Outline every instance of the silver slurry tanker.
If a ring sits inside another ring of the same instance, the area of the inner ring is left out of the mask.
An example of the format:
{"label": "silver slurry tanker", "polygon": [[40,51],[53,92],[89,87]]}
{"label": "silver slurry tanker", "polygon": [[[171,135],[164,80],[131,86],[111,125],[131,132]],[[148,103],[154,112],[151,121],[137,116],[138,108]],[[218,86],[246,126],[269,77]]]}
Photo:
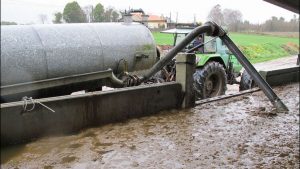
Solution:
{"label": "silver slurry tanker", "polygon": [[66,94],[77,90],[96,88],[108,82],[113,86],[122,85],[122,81],[114,76],[126,72],[134,72],[135,75],[148,69],[154,65],[157,59],[158,55],[154,39],[148,28],[141,24],[137,23],[93,23],[91,24],[64,24],[42,25],[29,25],[1,26],[1,102],[21,100],[22,96],[31,95],[41,97],[54,96]]}

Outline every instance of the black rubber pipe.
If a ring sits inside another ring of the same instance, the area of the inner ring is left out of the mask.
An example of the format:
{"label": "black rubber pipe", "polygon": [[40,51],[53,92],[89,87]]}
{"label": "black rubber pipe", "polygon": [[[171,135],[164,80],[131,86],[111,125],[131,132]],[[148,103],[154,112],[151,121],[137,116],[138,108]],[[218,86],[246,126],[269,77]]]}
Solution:
{"label": "black rubber pipe", "polygon": [[141,78],[141,82],[143,82],[147,80],[152,76],[159,71],[167,64],[181,51],[191,42],[198,36],[204,33],[211,34],[213,33],[215,29],[215,25],[210,22],[206,22],[203,26],[200,26],[196,28],[191,32],[178,44],[173,48],[160,60]]}

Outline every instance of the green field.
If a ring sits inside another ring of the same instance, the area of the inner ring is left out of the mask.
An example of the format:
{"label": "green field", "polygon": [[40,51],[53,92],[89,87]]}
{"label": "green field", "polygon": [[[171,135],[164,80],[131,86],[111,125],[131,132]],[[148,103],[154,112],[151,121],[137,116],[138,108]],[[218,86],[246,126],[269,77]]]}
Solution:
{"label": "green field", "polygon": [[[271,60],[282,57],[298,54],[299,52],[299,38],[289,38],[267,35],[248,34],[234,33],[229,33],[229,35],[232,39],[238,46],[250,61],[253,63],[261,62]],[[153,32],[154,39],[158,45],[172,45],[173,39],[173,34],[164,34],[157,32]]]}

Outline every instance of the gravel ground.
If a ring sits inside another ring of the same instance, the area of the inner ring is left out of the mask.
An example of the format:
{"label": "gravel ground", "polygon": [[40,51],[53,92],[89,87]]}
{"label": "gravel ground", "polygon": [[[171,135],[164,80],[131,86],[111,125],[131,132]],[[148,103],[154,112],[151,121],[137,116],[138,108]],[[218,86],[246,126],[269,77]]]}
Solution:
{"label": "gravel ground", "polygon": [[259,92],[216,102],[200,105],[192,109],[162,112],[158,115],[129,120],[124,122],[84,130],[74,135],[45,138],[23,145],[5,148],[1,148],[1,168],[43,168],[47,169],[56,168],[151,168],[241,168],[299,168],[299,82],[274,88],[276,92],[289,109],[288,113],[277,113],[263,93]]}

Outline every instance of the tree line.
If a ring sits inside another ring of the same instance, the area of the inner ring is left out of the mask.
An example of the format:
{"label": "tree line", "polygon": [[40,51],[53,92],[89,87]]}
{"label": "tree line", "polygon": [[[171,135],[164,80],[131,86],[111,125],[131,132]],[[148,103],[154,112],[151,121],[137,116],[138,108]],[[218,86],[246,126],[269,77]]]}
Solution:
{"label": "tree line", "polygon": [[54,14],[54,18],[53,23],[60,24],[58,23],[63,23],[63,21],[67,23],[77,23],[96,22],[117,22],[120,16],[119,12],[112,7],[107,7],[109,8],[104,9],[104,6],[100,3],[96,4],[94,8],[92,5],[91,5],[81,8],[79,4],[75,1],[69,3],[67,3],[64,8],[63,12],[58,12]]}
{"label": "tree line", "polygon": [[17,25],[17,23],[16,22],[2,21],[1,20],[1,25]]}
{"label": "tree line", "polygon": [[253,24],[246,20],[243,21],[243,16],[241,12],[239,10],[227,9],[222,10],[221,6],[219,5],[215,5],[210,11],[207,17],[208,20],[213,21],[220,25],[225,26],[229,31],[236,32],[295,32],[299,31],[299,16],[297,19],[296,15],[289,21],[284,21],[286,20],[282,17],[277,18],[279,17],[272,16],[272,17],[261,24]]}

